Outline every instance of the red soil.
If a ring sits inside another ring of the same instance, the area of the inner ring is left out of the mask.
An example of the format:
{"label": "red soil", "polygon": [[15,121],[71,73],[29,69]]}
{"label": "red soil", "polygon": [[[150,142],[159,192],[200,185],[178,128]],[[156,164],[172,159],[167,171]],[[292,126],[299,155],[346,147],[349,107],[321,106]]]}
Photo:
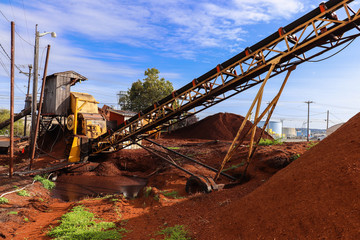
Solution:
{"label": "red soil", "polygon": [[[219,113],[214,115],[207,117],[196,123],[191,125],[184,128],[179,129],[175,131],[168,136],[169,138],[192,139],[201,139],[224,140],[228,140],[230,141],[234,139],[245,117],[231,113]],[[240,137],[243,137],[246,132],[251,128],[253,124],[248,120],[245,126]],[[255,138],[255,140],[258,139],[261,133],[261,129],[257,127]],[[264,132],[262,138],[267,139],[273,139],[268,133]],[[250,134],[244,139],[246,140],[250,140]]]}
{"label": "red soil", "polygon": [[[250,183],[232,189],[193,198],[188,201],[162,209],[155,213],[131,220],[129,224],[135,224],[139,221],[156,226],[164,222],[171,224],[184,224],[188,226],[196,239],[350,239],[360,239],[360,113],[337,131],[308,151],[300,158],[284,169],[278,172],[265,183],[252,192],[247,188]],[[159,221],[158,216],[169,216]]]}
{"label": "red soil", "polygon": [[[143,150],[126,150],[110,155],[100,157],[101,162],[91,171],[73,173],[91,176],[96,175],[106,176],[131,175],[146,176],[152,189],[149,196],[141,196],[135,199],[126,199],[119,197],[115,202],[110,199],[91,199],[66,203],[52,199],[41,189],[39,184],[34,184],[29,190],[31,197],[21,197],[14,194],[5,195],[11,202],[0,206],[0,239],[3,235],[8,239],[49,239],[45,233],[52,226],[56,226],[61,215],[76,205],[82,204],[105,221],[113,221],[119,226],[124,224],[123,220],[128,220],[125,227],[129,231],[124,239],[162,239],[156,233],[162,228],[178,224],[187,226],[193,239],[344,239],[360,239],[360,113],[334,133],[306,152],[309,143],[288,143],[272,146],[260,146],[248,170],[249,178],[247,182],[237,186],[208,194],[186,195],[184,188],[188,175],[168,165]],[[171,139],[159,139],[163,145],[175,147],[181,153],[192,157],[213,167],[218,168],[231,142],[218,141]],[[0,193],[11,190],[15,184],[20,187],[32,180],[16,178],[11,181],[0,175]],[[183,167],[195,173],[213,176],[212,172],[204,168],[185,161],[174,159]],[[225,168],[239,164],[247,157],[247,146],[242,146]],[[175,199],[163,193],[175,190],[183,199]],[[235,176],[242,173],[243,166],[226,172]],[[297,154],[303,155],[292,163],[290,159]],[[17,167],[21,168],[27,162],[22,159]],[[0,167],[0,174],[7,171],[6,166]],[[17,211],[18,215],[8,215],[9,211]],[[229,183],[227,179],[223,177],[220,182]],[[6,159],[0,157],[0,163],[4,164]],[[44,164],[47,160],[41,159],[39,163]],[[35,166],[41,165],[36,162]]]}

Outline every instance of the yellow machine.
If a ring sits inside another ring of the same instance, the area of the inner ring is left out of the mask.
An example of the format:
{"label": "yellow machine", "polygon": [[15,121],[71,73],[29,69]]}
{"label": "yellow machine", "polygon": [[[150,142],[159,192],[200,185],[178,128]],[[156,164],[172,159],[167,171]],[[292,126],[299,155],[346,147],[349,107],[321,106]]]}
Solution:
{"label": "yellow machine", "polygon": [[103,116],[99,113],[97,104],[98,103],[93,96],[86,93],[71,92],[71,108],[72,114],[69,115],[67,119],[67,128],[73,131],[74,136],[68,160],[70,162],[78,162],[86,159],[89,148],[88,143],[90,139],[94,139],[106,133],[107,130],[106,125],[106,121]]}

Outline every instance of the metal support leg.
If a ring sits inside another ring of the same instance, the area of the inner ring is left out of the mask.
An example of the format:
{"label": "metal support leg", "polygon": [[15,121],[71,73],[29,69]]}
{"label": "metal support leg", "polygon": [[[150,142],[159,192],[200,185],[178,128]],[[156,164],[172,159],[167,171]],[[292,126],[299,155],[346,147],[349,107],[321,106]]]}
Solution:
{"label": "metal support leg", "polygon": [[[219,170],[215,176],[215,181],[217,180],[225,165],[231,158],[242,143],[247,135],[251,132],[251,136],[249,154],[248,153],[247,163],[249,162],[253,155],[256,149],[254,146],[254,138],[257,125],[267,112],[271,109],[268,115],[267,120],[263,128],[262,133],[263,133],[275,108],[275,107],[289,77],[291,72],[296,68],[295,66],[289,69],[284,81],[278,93],[271,102],[266,108],[259,117],[260,107],[264,88],[271,73],[278,62],[279,61],[272,62],[272,64],[265,79],[264,80],[245,118],[238,131],[236,136],[233,141],[223,161]],[[240,138],[246,123],[256,103],[257,103],[256,113],[255,116],[253,126],[244,134],[242,138]]]}

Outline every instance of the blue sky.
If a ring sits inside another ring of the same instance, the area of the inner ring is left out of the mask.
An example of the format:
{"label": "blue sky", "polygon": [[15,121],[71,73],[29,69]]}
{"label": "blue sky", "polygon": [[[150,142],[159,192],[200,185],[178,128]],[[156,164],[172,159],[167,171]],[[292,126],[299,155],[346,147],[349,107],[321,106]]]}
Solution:
{"label": "blue sky", "polygon": [[[46,44],[51,44],[48,74],[71,70],[86,76],[88,80],[74,87],[72,91],[87,92],[93,95],[101,104],[116,105],[117,101],[116,93],[121,90],[127,90],[136,79],[142,79],[145,69],[154,67],[160,70],[160,76],[170,80],[177,89],[243,50],[259,41],[318,6],[321,1],[301,0],[231,0],[225,1],[143,0],[109,0],[105,1],[73,0],[56,1],[42,0],[0,0],[0,43],[10,55],[10,21],[15,21],[16,32],[15,63],[26,73],[28,64],[33,64],[33,50],[35,23],[40,32],[56,31],[57,35],[55,39],[47,35],[40,39],[40,66],[44,65]],[[309,100],[315,102],[311,106],[311,128],[325,128],[326,111],[330,110],[330,126],[347,120],[358,112],[360,104],[359,94],[360,86],[358,77],[360,69],[358,58],[360,51],[360,40],[355,40],[353,44],[336,56],[320,63],[303,63],[292,74],[274,114],[273,120],[283,119],[285,127],[304,127],[307,115],[307,106],[304,102]],[[245,115],[250,104],[255,95],[256,89],[251,89],[202,112],[200,118],[219,112],[229,112]],[[0,67],[0,108],[9,108],[9,77],[10,61],[0,48],[0,62],[4,67]],[[27,76],[15,72],[15,112],[19,111],[23,108],[27,82]],[[264,92],[264,105],[272,99],[284,76],[282,76],[270,80]],[[360,6],[358,0],[351,5],[357,10]],[[43,73],[42,67],[38,73]]]}

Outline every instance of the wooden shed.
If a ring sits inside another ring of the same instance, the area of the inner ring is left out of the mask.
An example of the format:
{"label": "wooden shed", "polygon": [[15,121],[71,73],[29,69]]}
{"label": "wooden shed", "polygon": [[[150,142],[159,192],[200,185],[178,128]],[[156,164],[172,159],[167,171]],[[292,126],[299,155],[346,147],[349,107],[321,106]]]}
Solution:
{"label": "wooden shed", "polygon": [[44,94],[44,99],[42,109],[42,115],[61,116],[67,116],[70,112],[71,108],[70,103],[70,87],[74,85],[78,82],[87,80],[87,78],[73,71],[68,71],[64,72],[55,73],[49,76],[47,76],[45,85]]}

